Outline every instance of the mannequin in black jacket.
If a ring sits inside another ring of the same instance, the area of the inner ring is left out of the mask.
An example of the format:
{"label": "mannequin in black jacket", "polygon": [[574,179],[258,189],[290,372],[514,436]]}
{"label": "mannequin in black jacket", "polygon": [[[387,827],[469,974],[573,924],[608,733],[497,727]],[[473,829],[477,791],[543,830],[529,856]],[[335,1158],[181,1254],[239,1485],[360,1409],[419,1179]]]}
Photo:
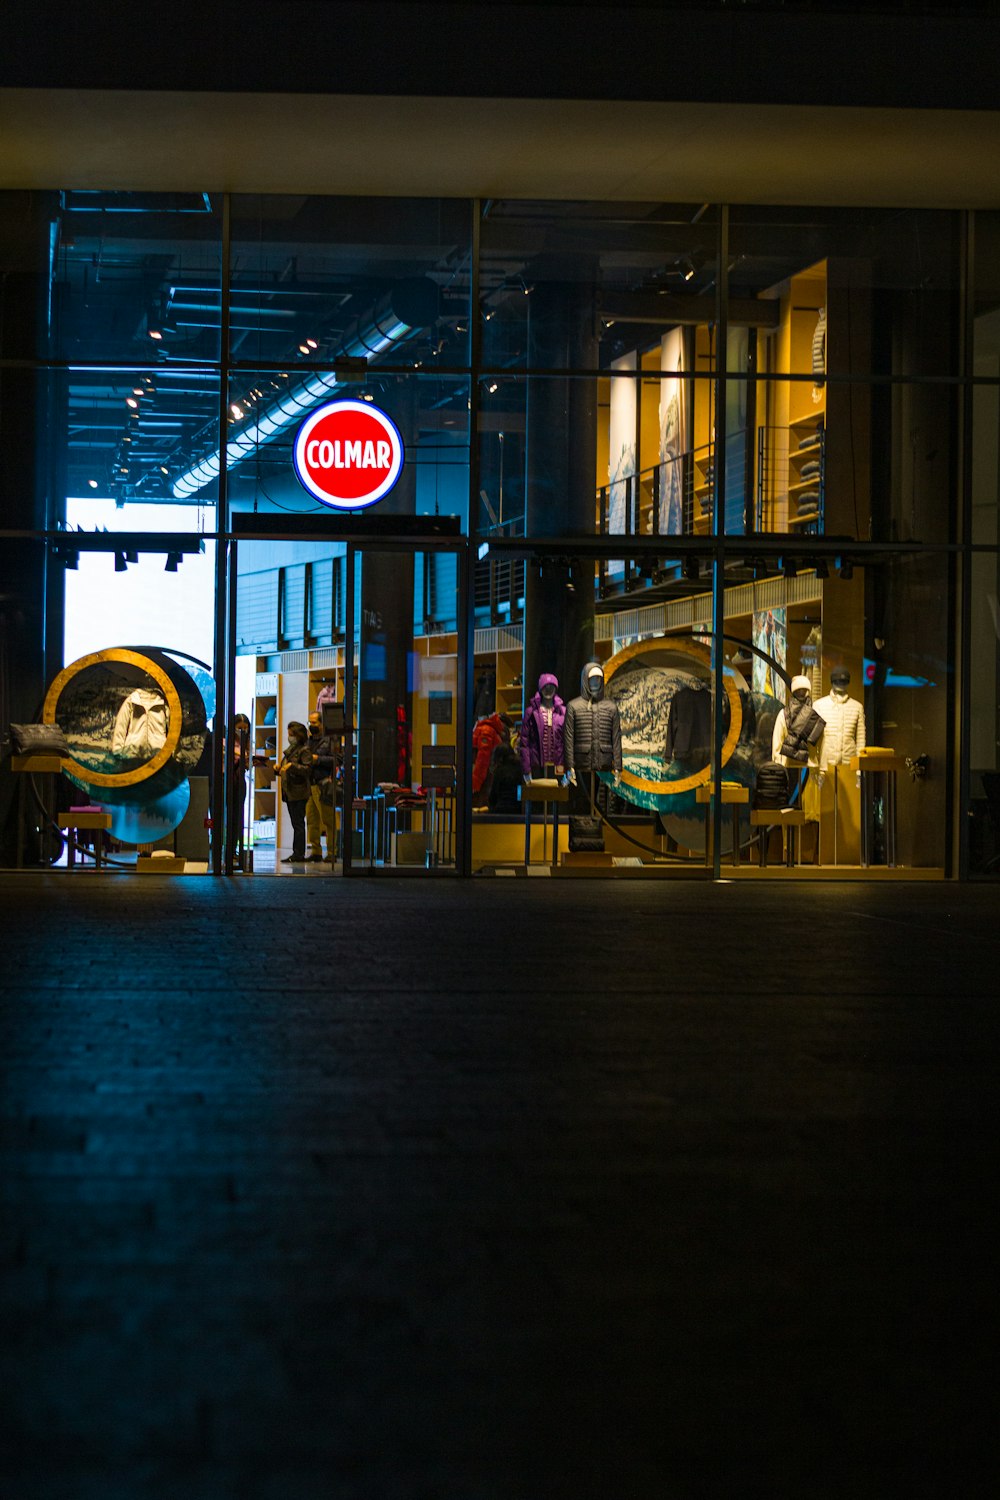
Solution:
{"label": "mannequin in black jacket", "polygon": [[570,805],[582,813],[588,811],[595,793],[596,771],[612,771],[616,787],[619,783],[623,764],[620,715],[617,704],[605,695],[604,673],[599,661],[589,661],[581,673],[581,695],[568,703],[564,725],[564,750],[567,780],[576,790]]}

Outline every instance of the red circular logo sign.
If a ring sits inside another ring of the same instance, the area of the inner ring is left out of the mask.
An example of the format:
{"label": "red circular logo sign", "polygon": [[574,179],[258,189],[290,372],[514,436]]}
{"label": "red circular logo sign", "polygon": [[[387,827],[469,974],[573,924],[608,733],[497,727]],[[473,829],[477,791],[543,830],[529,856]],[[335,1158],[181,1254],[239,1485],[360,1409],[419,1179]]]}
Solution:
{"label": "red circular logo sign", "polygon": [[334,508],[359,509],[374,504],[390,491],[400,476],[404,459],[403,443],[399,431],[388,416],[372,404],[355,400],[340,400],[321,406],[305,420],[297,433],[294,446],[294,465],[299,482],[319,501]]}

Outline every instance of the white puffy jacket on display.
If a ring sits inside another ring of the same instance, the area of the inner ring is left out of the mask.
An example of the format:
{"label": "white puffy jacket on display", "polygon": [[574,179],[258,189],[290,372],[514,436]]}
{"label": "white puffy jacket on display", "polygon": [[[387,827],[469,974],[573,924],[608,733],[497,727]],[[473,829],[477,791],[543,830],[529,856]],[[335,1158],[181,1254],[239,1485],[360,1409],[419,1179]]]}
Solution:
{"label": "white puffy jacket on display", "polygon": [[866,747],[866,730],[864,708],[860,702],[834,690],[814,704],[815,711],[825,720],[826,727],[819,745],[819,767],[823,770],[832,765],[847,763]]}
{"label": "white puffy jacket on display", "polygon": [[162,694],[157,691],[139,688],[133,691],[121,706],[117,716],[112,739],[112,752],[127,758],[149,758],[166,744],[168,728],[168,709]]}

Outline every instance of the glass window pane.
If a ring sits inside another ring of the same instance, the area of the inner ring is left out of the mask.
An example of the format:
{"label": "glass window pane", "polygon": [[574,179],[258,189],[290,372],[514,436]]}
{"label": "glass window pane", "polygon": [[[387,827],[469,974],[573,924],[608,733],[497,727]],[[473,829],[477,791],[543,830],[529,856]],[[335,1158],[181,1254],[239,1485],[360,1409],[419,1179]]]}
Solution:
{"label": "glass window pane", "polygon": [[115,529],[129,529],[131,507],[138,502],[188,507],[187,529],[206,530],[203,512],[214,509],[218,491],[217,469],[198,490],[182,483],[182,477],[205,448],[216,445],[219,417],[219,372],[171,365],[152,368],[60,373],[54,376],[55,389],[65,404],[66,441],[65,482],[68,495],[105,497],[110,500],[108,525]]}
{"label": "glass window pane", "polygon": [[118,361],[126,364],[218,361],[220,350],[221,288],[221,200],[207,194],[68,191],[53,193],[0,193],[0,312],[0,354],[9,357],[78,361]]}
{"label": "glass window pane", "polygon": [[235,195],[232,202],[231,358],[252,364],[328,366],[334,359],[409,368],[468,368],[469,329],[471,205],[465,200],[435,199],[328,198],[316,196]]}
{"label": "glass window pane", "polygon": [[[364,381],[341,381],[336,370],[245,371],[231,378],[227,448],[229,503],[236,510],[324,514],[351,509],[348,492],[337,484],[350,473],[357,494],[368,492],[367,475],[382,479],[389,471],[378,467],[381,451],[362,448],[356,456],[331,444],[312,450],[318,464],[317,483],[332,498],[326,503],[298,477],[295,452],[297,433],[329,402],[353,402],[386,418],[402,444],[402,463],[396,480],[373,505],[378,514],[458,516],[463,530],[467,523],[469,475],[469,388],[467,378],[426,375],[372,374]],[[208,433],[204,447],[191,455],[175,486],[196,496],[200,479],[216,471],[219,459],[214,436]]]}
{"label": "glass window pane", "polygon": [[[186,520],[185,508],[149,503],[131,506],[129,545],[118,550],[102,531],[109,500],[70,498],[66,515],[73,533],[49,545],[44,584],[32,577],[28,589],[46,600],[50,673],[40,714],[35,703],[24,716],[60,725],[69,750],[61,764],[40,768],[35,778],[45,810],[32,804],[22,856],[27,863],[66,865],[103,862],[128,869],[151,868],[189,874],[205,872],[209,858],[209,733],[214,722],[216,687],[213,672],[215,580],[214,544],[175,529]],[[44,632],[39,621],[33,650],[36,658]]]}
{"label": "glass window pane", "polygon": [[799,537],[822,535],[856,540],[944,542],[956,534],[958,482],[957,419],[959,387],[931,382],[826,382],[820,387],[805,381],[762,380],[747,383],[731,377],[727,382],[726,523],[729,534],[784,533]]}
{"label": "glass window pane", "polygon": [[927,210],[734,206],[729,213],[730,306],[739,317],[746,301],[768,302],[774,322],[761,328],[760,368],[772,374],[860,377],[875,373],[905,377],[959,374],[960,218],[954,213]]}
{"label": "glass window pane", "polygon": [[1000,568],[996,552],[975,553],[971,561],[972,603],[970,653],[970,734],[966,752],[970,776],[970,802],[968,807],[969,873],[1000,879],[1000,605]]}
{"label": "glass window pane", "polygon": [[607,369],[639,348],[649,347],[670,329],[715,323],[718,267],[717,212],[712,205],[560,203],[491,199],[484,207],[481,228],[480,306],[483,364],[488,369]]}

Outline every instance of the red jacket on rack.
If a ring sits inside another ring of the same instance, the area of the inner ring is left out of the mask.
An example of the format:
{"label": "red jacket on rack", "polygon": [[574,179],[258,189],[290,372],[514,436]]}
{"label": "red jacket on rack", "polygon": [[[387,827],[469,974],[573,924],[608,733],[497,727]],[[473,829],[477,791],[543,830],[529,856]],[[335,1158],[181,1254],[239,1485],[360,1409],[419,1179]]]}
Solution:
{"label": "red jacket on rack", "polygon": [[479,792],[485,783],[490,766],[493,751],[504,740],[506,732],[505,726],[499,714],[495,713],[481,720],[473,728],[472,740],[474,755],[472,775],[472,786],[474,794]]}

